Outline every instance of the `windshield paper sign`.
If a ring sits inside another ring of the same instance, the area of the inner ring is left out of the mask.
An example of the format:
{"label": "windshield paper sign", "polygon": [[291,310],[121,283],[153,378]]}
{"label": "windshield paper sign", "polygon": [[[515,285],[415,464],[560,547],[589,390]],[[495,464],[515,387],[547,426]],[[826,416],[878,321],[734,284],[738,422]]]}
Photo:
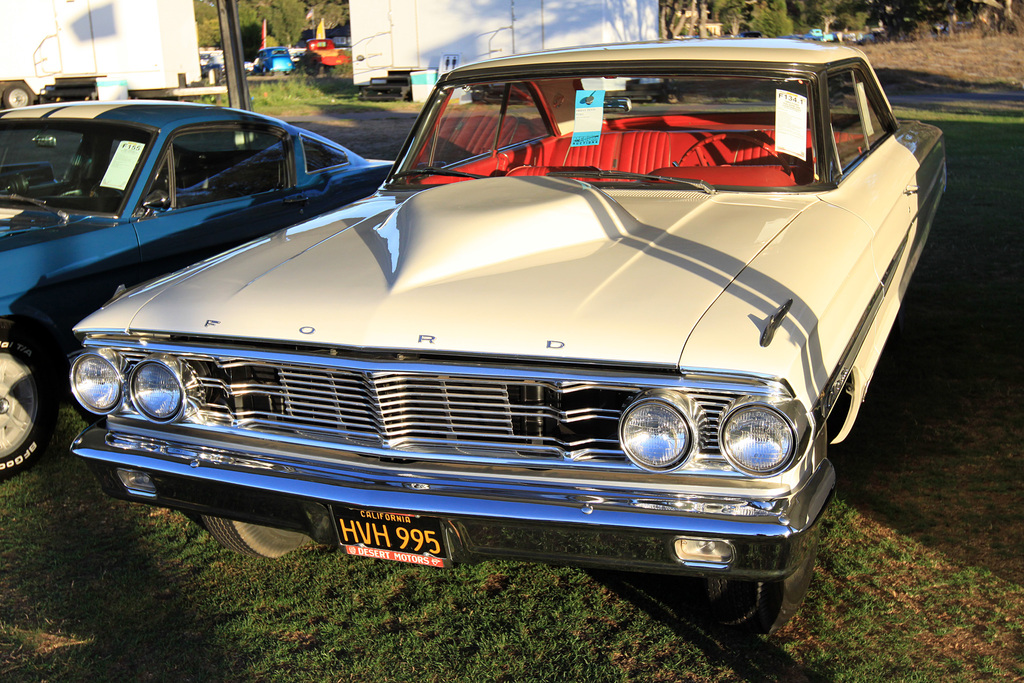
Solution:
{"label": "windshield paper sign", "polygon": [[108,167],[100,183],[101,187],[124,191],[129,181],[137,163],[145,148],[143,143],[127,141],[121,141],[118,146]]}
{"label": "windshield paper sign", "polygon": [[807,97],[802,95],[783,90],[776,90],[775,137],[775,149],[777,153],[786,153],[806,162],[807,136]]}
{"label": "windshield paper sign", "polygon": [[600,144],[601,131],[603,120],[605,90],[578,90],[576,94],[574,129],[570,147],[593,146]]}

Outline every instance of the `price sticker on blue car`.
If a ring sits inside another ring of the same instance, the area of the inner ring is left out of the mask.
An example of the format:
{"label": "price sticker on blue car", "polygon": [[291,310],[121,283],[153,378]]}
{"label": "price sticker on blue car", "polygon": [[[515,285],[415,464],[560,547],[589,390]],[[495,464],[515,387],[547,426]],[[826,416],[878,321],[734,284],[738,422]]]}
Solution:
{"label": "price sticker on blue car", "polygon": [[100,183],[101,187],[124,191],[128,184],[142,154],[145,150],[145,144],[131,141],[121,141],[118,145]]}

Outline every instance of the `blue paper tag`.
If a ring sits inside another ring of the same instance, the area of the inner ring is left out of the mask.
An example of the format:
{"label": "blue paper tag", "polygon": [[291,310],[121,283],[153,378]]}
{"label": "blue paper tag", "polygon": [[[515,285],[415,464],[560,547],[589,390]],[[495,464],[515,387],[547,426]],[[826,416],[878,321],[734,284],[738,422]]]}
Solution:
{"label": "blue paper tag", "polygon": [[578,90],[576,94],[575,109],[574,130],[571,141],[571,147],[590,146],[599,145],[603,121],[605,90]]}

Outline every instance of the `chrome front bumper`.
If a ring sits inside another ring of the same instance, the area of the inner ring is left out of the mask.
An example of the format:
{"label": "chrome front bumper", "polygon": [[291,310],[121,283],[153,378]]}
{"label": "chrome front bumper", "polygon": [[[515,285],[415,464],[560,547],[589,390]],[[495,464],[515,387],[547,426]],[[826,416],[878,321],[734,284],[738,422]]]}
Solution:
{"label": "chrome front bumper", "polygon": [[[510,471],[487,467],[459,468],[449,465],[330,459],[299,451],[285,453],[260,439],[197,440],[185,434],[108,431],[103,422],[86,430],[72,445],[72,452],[86,459],[108,494],[117,498],[298,531],[324,544],[340,546],[332,505],[440,517],[452,561],[469,562],[498,558],[670,574],[778,581],[792,573],[809,550],[817,525],[834,489],[835,472],[824,457],[800,489],[768,498],[635,486],[628,481],[612,485],[566,479],[565,472]],[[673,551],[679,538],[728,542],[733,554],[728,563],[684,561]],[[117,469],[145,472],[155,484],[155,493],[129,490],[117,475]]]}

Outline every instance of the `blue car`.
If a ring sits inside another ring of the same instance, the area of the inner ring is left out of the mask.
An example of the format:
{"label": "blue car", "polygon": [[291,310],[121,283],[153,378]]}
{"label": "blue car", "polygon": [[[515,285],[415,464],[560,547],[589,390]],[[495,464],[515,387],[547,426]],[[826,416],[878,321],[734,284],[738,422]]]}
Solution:
{"label": "blue car", "polygon": [[253,73],[258,74],[281,73],[289,73],[295,69],[289,50],[285,47],[270,47],[259,50],[254,61]]}
{"label": "blue car", "polygon": [[157,102],[83,103],[38,106],[0,112],[0,481],[32,465],[45,450],[66,385],[67,354],[77,347],[71,326],[107,301],[116,290],[185,266],[233,246],[334,209],[375,192],[391,163],[367,160],[323,137],[262,115],[214,106]]}

